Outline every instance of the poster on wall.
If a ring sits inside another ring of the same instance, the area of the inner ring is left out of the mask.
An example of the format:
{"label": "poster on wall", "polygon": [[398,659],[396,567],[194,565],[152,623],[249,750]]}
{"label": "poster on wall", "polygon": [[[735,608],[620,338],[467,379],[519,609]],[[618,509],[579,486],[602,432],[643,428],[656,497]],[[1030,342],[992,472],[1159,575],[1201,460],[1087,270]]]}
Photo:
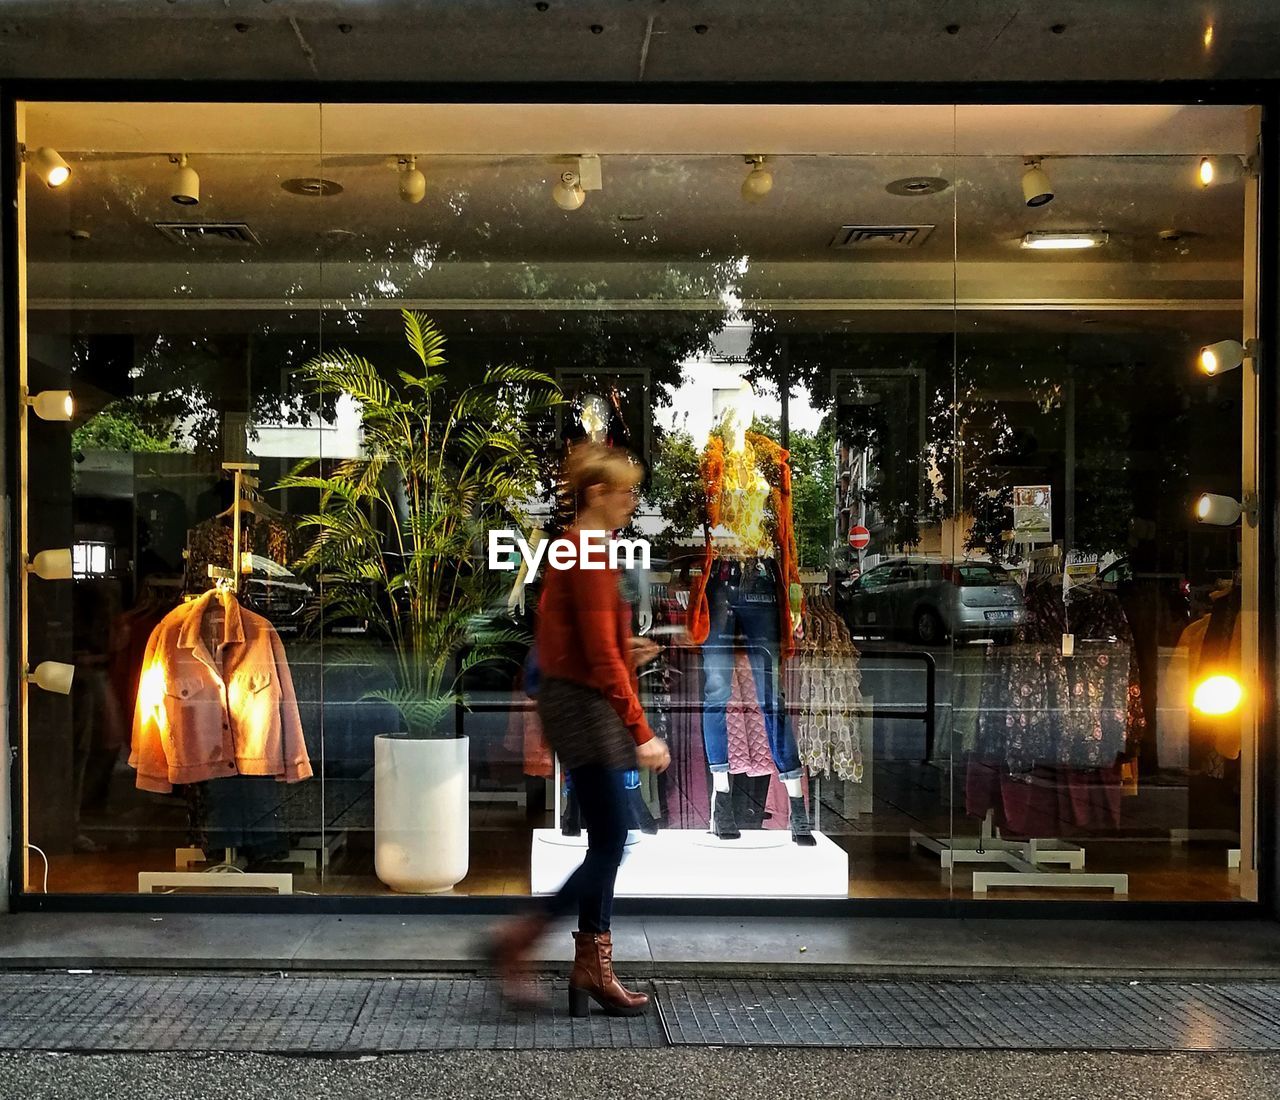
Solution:
{"label": "poster on wall", "polygon": [[1014,542],[1033,545],[1052,542],[1052,505],[1051,488],[1048,484],[1047,485],[1015,486],[1013,492]]}

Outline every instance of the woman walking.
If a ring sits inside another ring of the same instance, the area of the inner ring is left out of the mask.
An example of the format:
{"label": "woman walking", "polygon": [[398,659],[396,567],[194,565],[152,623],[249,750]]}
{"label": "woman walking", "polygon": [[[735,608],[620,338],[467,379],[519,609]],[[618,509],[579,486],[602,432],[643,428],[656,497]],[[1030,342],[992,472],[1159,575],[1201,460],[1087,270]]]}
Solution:
{"label": "woman walking", "polygon": [[[588,834],[587,856],[553,896],[537,910],[500,927],[490,946],[506,994],[518,997],[528,954],[551,919],[578,912],[575,958],[569,984],[569,1005],[573,1016],[587,1016],[591,999],[611,1015],[638,1015],[646,1009],[649,996],[625,989],[613,973],[611,927],[614,885],[630,823],[624,772],[640,766],[663,772],[671,760],[666,744],[651,731],[638,696],[636,668],[657,656],[658,648],[652,641],[631,636],[632,611],[621,595],[616,568],[584,568],[577,562],[567,569],[547,568],[540,602],[536,641],[541,674],[536,703],[544,734],[571,780]],[[566,465],[566,479],[577,504],[576,522],[564,536],[578,545],[580,535],[603,542],[629,522],[637,505],[635,491],[641,477],[641,466],[627,450],[586,442],[573,450]]]}

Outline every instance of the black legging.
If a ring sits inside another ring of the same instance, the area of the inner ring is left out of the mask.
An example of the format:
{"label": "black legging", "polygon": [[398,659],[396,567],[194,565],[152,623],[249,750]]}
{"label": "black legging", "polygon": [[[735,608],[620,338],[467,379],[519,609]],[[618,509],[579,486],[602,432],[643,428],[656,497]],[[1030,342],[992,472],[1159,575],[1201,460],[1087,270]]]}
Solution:
{"label": "black legging", "polygon": [[548,903],[552,917],[566,916],[577,907],[579,931],[597,933],[610,931],[616,875],[623,857],[629,822],[629,812],[623,771],[598,765],[585,765],[571,769],[568,773],[588,835],[587,853],[582,863],[565,881]]}

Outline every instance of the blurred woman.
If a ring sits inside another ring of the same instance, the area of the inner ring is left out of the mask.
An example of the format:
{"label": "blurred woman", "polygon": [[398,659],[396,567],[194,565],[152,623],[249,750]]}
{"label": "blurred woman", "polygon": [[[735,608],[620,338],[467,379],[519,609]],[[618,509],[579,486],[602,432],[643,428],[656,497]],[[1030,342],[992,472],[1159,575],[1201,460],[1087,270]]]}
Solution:
{"label": "blurred woman", "polygon": [[[536,704],[544,733],[572,782],[589,839],[584,862],[568,877],[556,895],[538,909],[501,927],[490,945],[506,994],[518,996],[527,956],[550,920],[576,911],[575,960],[568,985],[571,1015],[586,1016],[592,999],[611,1015],[638,1015],[646,1009],[649,996],[625,989],[613,973],[611,923],[615,880],[623,855],[631,815],[623,772],[638,767],[664,771],[671,760],[666,744],[651,731],[639,699],[636,668],[657,656],[656,643],[631,636],[632,610],[621,594],[618,569],[608,568],[583,569],[577,560],[568,569],[545,568],[536,639],[540,678]],[[637,506],[636,489],[643,473],[637,460],[626,450],[587,442],[573,449],[564,474],[576,501],[576,521],[563,536],[578,545],[580,536],[602,543],[629,522]]]}

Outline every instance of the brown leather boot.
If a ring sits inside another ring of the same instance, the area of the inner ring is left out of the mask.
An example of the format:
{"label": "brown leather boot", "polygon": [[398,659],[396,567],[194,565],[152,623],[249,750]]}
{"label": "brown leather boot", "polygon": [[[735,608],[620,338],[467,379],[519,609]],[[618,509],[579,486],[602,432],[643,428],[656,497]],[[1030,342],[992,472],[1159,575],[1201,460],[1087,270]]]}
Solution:
{"label": "brown leather boot", "polygon": [[528,972],[527,955],[545,930],[549,920],[542,913],[530,913],[512,919],[499,927],[492,935],[487,944],[487,955],[495,968],[503,997],[516,1004],[527,1007],[540,1007],[545,1004],[545,999]]}
{"label": "brown leather boot", "polygon": [[569,1001],[571,1017],[587,1017],[590,1011],[589,999],[594,1000],[611,1016],[633,1016],[643,1014],[649,1003],[648,995],[627,990],[618,980],[613,972],[611,933],[575,932],[575,960],[569,983]]}

